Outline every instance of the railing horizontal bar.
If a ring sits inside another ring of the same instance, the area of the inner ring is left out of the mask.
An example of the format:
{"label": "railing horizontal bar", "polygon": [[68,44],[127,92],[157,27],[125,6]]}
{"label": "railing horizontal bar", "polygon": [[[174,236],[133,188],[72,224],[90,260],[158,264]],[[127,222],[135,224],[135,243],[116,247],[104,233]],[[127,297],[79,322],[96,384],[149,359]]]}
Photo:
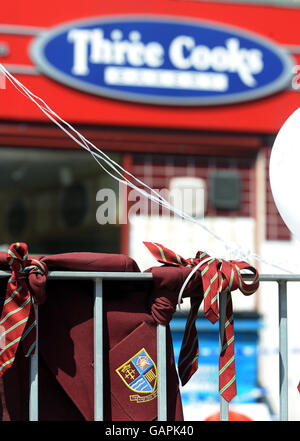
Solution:
{"label": "railing horizontal bar", "polygon": [[[47,276],[47,279],[75,279],[73,278],[80,279],[95,279],[99,278],[109,280],[152,280],[152,273],[124,272],[96,272],[74,271],[50,271]],[[9,271],[0,271],[0,278],[7,277],[11,274]]]}
{"label": "railing horizontal bar", "polygon": [[[280,281],[300,281],[300,274],[260,274],[259,276],[259,280],[268,282],[269,281],[279,282]],[[255,277],[251,274],[246,274],[242,273],[243,277],[243,279],[247,280],[251,280]]]}
{"label": "railing horizontal bar", "polygon": [[[152,273],[134,272],[102,272],[68,271],[49,271],[47,278],[50,279],[70,279],[74,278],[81,279],[94,279],[98,278],[110,280],[150,280],[153,278]],[[275,281],[273,282],[286,281],[300,281],[300,274],[260,274],[259,280],[263,282],[268,282]],[[0,278],[9,277],[11,273],[10,271],[0,271]],[[243,278],[246,280],[252,280],[254,276],[251,274],[243,274]]]}
{"label": "railing horizontal bar", "polygon": [[57,271],[53,271],[48,274],[47,278],[52,279],[50,278],[61,279],[70,279],[74,278],[83,279],[89,279],[99,278],[109,280],[124,280],[122,279],[131,280],[147,280],[152,279],[152,273],[138,273],[114,272],[116,273],[110,272],[77,272]]}

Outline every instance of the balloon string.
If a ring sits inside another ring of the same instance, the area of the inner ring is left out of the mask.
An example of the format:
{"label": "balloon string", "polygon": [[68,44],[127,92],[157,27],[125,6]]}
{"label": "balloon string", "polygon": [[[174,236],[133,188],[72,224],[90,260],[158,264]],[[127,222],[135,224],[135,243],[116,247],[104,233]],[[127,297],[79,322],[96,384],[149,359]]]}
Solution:
{"label": "balloon string", "polygon": [[[122,184],[130,187],[138,192],[150,200],[166,208],[181,218],[189,221],[200,226],[205,232],[209,234],[224,245],[226,252],[236,259],[245,260],[253,259],[260,262],[273,267],[281,271],[293,274],[294,273],[278,264],[269,262],[253,252],[243,250],[238,244],[234,245],[230,244],[220,236],[212,231],[198,219],[194,218],[185,212],[175,207],[171,204],[156,191],[125,169],[119,164],[113,160],[105,153],[88,140],[70,124],[65,121],[50,108],[45,101],[33,93],[28,89],[18,80],[0,63],[0,70],[14,87],[24,96],[29,99],[55,124],[76,143],[82,148],[90,153],[99,166],[110,176]],[[137,185],[140,185],[146,189],[141,188]]]}

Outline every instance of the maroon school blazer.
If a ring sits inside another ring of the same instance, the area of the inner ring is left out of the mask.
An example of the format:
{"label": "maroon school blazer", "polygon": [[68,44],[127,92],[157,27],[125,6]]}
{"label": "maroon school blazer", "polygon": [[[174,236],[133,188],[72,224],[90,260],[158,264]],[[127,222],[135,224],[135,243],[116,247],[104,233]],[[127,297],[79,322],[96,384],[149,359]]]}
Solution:
{"label": "maroon school blazer", "polygon": [[[156,323],[168,324],[175,310],[178,294],[183,282],[192,269],[188,268],[162,266],[149,269],[153,275],[153,281],[104,281],[104,355],[104,420],[108,421],[153,420],[157,419],[156,376]],[[80,280],[70,281],[47,280],[46,285],[46,295],[39,307],[39,420],[60,421],[93,420],[94,411],[93,322],[93,282]],[[14,364],[4,374],[0,381],[0,417],[3,421],[8,420],[20,421],[28,419],[29,375],[29,363],[19,345]],[[46,264],[49,270],[132,272],[140,271],[134,260],[124,255],[88,253],[69,253],[56,255],[36,257]],[[168,420],[183,420],[183,415],[177,373],[174,361],[173,348],[170,330],[167,325],[167,374]],[[202,284],[200,275],[196,274],[185,290],[184,296],[202,295]],[[136,379],[139,371],[148,380],[146,392],[140,393]],[[0,279],[0,311],[4,302],[7,279]],[[0,270],[8,270],[5,253],[0,251]],[[37,296],[40,288],[42,293],[43,287],[31,287]]]}

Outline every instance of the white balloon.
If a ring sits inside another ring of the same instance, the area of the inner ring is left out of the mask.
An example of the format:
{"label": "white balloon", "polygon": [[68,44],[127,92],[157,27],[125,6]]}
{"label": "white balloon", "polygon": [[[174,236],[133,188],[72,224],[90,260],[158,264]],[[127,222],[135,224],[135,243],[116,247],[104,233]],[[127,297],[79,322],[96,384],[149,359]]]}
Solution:
{"label": "white balloon", "polygon": [[279,131],[271,151],[269,173],[271,189],[275,203],[283,220],[292,233],[299,239],[300,239],[300,172],[300,108],[298,108],[285,122]]}

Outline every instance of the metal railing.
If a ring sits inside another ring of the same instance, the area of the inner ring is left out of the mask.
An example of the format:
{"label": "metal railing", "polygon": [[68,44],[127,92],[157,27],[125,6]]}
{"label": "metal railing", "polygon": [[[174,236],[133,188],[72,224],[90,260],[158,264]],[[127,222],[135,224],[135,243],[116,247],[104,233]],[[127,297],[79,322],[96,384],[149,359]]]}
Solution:
{"label": "metal railing", "polygon": [[[103,280],[132,280],[139,281],[152,279],[152,273],[99,272],[63,271],[53,271],[48,274],[47,279],[54,280],[72,280],[77,279],[94,281],[94,406],[94,421],[103,421],[103,303]],[[279,338],[279,383],[280,421],[288,421],[288,360],[287,327],[287,282],[300,282],[300,275],[282,275],[260,274],[260,282],[278,282]],[[167,364],[166,355],[166,327],[162,325],[157,325],[157,391],[158,421],[167,421],[167,387],[166,368]],[[35,306],[37,322],[36,350],[30,361],[29,421],[38,421],[38,305]],[[222,346],[222,339],[225,321],[226,296],[220,296],[219,303],[220,316],[219,325],[219,331],[220,349]],[[228,421],[229,404],[220,396],[220,421]],[[11,272],[0,271],[0,278],[9,277]],[[242,275],[245,279],[251,280],[252,275]]]}

